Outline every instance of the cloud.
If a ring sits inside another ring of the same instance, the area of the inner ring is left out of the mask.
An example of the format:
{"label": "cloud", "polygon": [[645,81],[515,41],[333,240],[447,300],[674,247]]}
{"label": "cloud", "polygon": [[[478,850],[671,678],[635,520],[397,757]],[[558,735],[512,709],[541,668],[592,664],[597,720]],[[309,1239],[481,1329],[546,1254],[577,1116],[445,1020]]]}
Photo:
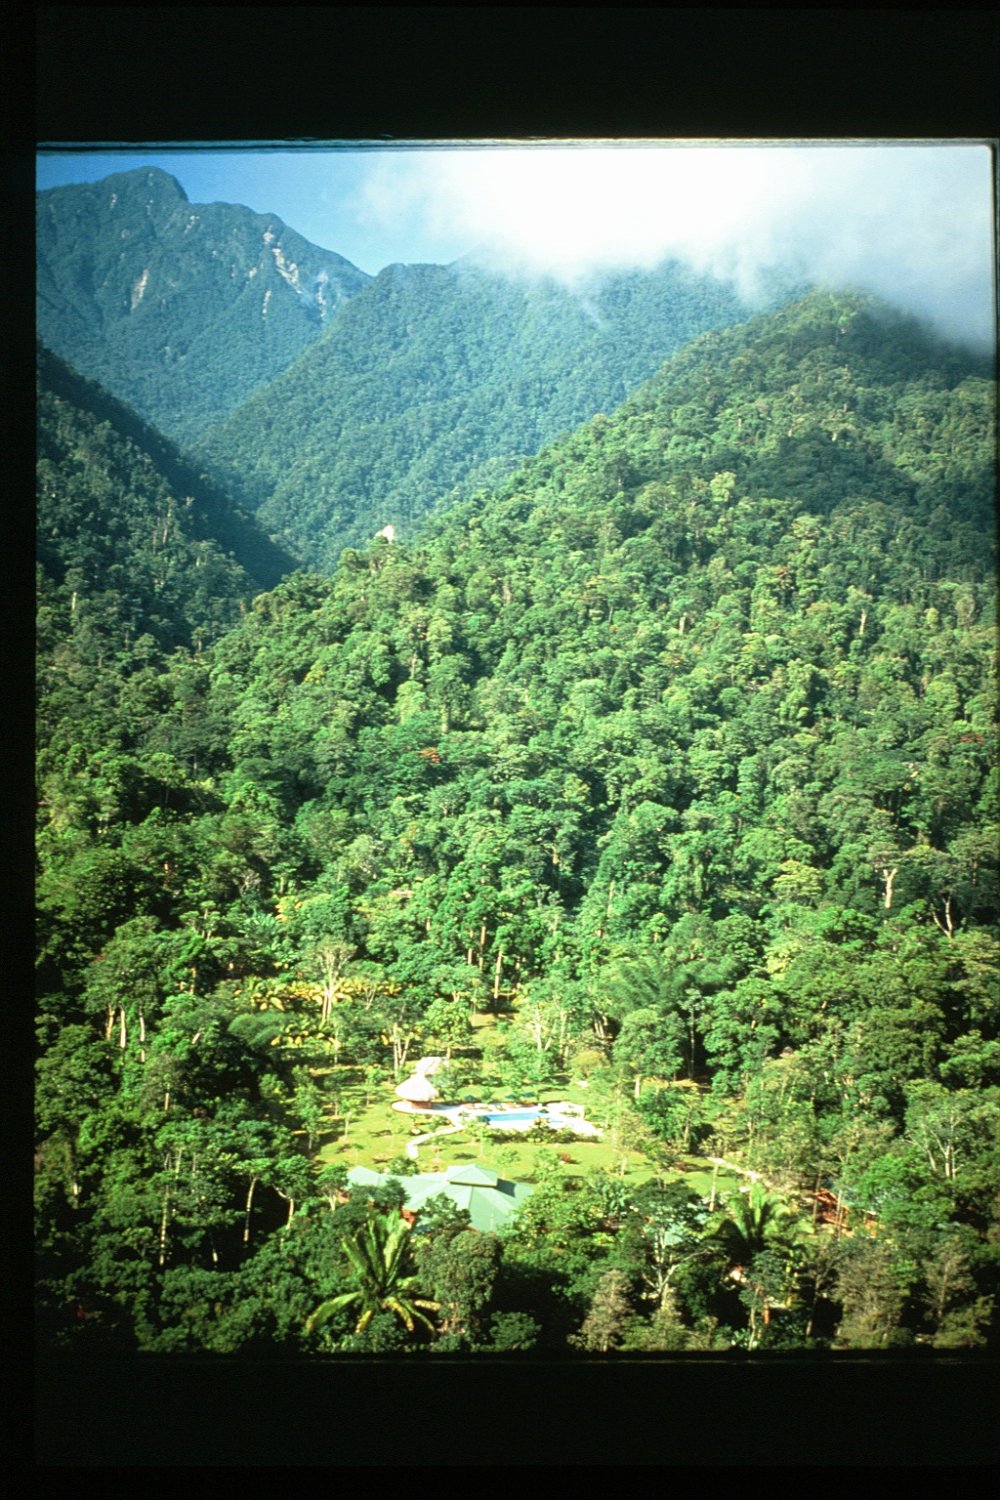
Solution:
{"label": "cloud", "polygon": [[993,348],[992,156],[985,146],[625,146],[610,147],[470,148],[375,155],[355,207],[364,222],[385,230],[417,217],[426,232],[450,243],[466,242],[478,257],[513,274],[552,274],[571,285],[604,268],[649,267],[670,256],[731,281],[752,298],[768,271],[784,269],[811,281],[867,289],[929,320],[953,338]]}

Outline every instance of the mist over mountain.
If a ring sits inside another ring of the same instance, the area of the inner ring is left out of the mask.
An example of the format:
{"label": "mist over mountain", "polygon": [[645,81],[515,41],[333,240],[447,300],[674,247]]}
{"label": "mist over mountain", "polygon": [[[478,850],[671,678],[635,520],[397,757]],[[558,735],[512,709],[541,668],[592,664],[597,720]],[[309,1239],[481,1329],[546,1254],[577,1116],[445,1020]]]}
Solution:
{"label": "mist over mountain", "polygon": [[390,225],[408,208],[450,235],[466,239],[495,270],[513,275],[548,274],[570,286],[593,272],[653,267],[668,258],[731,282],[751,302],[775,274],[800,284],[869,292],[928,322],[942,335],[989,356],[996,346],[994,161],[988,144],[746,143],[594,147],[585,143],[456,151],[439,158],[415,152],[380,155],[365,179],[363,205],[374,224]]}
{"label": "mist over mountain", "polygon": [[311,244],[276,217],[226,203],[191,204],[177,179],[156,168],[140,168],[93,183],[53,188],[36,196],[38,334],[53,350],[175,438],[188,440],[285,369],[369,278],[341,256]]}

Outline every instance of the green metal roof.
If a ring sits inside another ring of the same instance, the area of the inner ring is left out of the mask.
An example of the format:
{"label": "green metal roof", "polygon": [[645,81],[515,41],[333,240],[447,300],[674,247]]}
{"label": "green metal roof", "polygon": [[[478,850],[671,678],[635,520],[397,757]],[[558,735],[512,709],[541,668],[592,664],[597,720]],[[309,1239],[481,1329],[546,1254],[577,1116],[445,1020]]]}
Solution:
{"label": "green metal roof", "polygon": [[473,1163],[454,1165],[444,1174],[450,1184],[496,1187],[501,1181],[498,1174],[492,1170]]}
{"label": "green metal roof", "polygon": [[377,1185],[387,1180],[381,1173],[364,1166],[357,1166],[348,1170],[347,1179],[353,1185]]}
{"label": "green metal roof", "polygon": [[[430,1198],[442,1193],[460,1208],[468,1211],[473,1227],[483,1232],[497,1228],[522,1206],[533,1190],[532,1185],[503,1179],[491,1169],[471,1164],[451,1168],[448,1172],[397,1177],[406,1194],[406,1207],[416,1213]],[[380,1174],[364,1167],[354,1167],[347,1172],[348,1181],[355,1186],[372,1186],[389,1180],[389,1174]]]}

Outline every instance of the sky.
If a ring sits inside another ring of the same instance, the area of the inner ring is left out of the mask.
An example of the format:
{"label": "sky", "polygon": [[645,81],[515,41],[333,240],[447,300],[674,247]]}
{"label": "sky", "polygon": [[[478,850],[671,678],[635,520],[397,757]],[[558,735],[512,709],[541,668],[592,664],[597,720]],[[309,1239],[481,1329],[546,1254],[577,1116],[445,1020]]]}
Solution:
{"label": "sky", "polygon": [[447,264],[469,255],[514,275],[551,274],[571,285],[604,268],[649,267],[671,256],[732,281],[751,299],[764,273],[782,268],[807,281],[866,289],[932,322],[943,334],[982,349],[993,349],[996,340],[993,163],[989,146],[970,144],[814,144],[634,143],[602,146],[550,142],[532,147],[511,144],[357,149],[130,150],[40,154],[38,187],[98,179],[114,172],[154,164],[173,174],[194,204],[224,200],[275,214],[305,237],[373,274],[391,262]]}

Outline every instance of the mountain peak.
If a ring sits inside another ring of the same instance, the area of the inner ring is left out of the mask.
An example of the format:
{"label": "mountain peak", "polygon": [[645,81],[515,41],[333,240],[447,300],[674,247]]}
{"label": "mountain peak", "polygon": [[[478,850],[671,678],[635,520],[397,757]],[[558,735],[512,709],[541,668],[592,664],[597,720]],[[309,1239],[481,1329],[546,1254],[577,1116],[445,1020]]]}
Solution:
{"label": "mountain peak", "polygon": [[[136,187],[154,190],[164,197],[171,197],[183,202],[191,201],[181,183],[171,174],[157,167],[145,167],[121,174],[116,174],[117,178],[134,183]],[[111,184],[117,179],[113,176],[105,181]]]}
{"label": "mountain peak", "polygon": [[344,258],[310,243],[274,214],[260,214],[243,205],[192,202],[176,177],[146,164],[95,183],[63,185],[39,194],[37,221],[37,319],[40,334],[54,351],[128,402],[163,430],[184,442],[281,373],[370,278]]}
{"label": "mountain peak", "polygon": [[171,174],[157,167],[145,166],[111,174],[95,182],[57,186],[43,190],[38,197],[51,199],[58,195],[89,193],[97,195],[103,201],[108,199],[131,203],[145,195],[147,199],[151,193],[162,203],[171,207],[190,201],[182,184]]}

